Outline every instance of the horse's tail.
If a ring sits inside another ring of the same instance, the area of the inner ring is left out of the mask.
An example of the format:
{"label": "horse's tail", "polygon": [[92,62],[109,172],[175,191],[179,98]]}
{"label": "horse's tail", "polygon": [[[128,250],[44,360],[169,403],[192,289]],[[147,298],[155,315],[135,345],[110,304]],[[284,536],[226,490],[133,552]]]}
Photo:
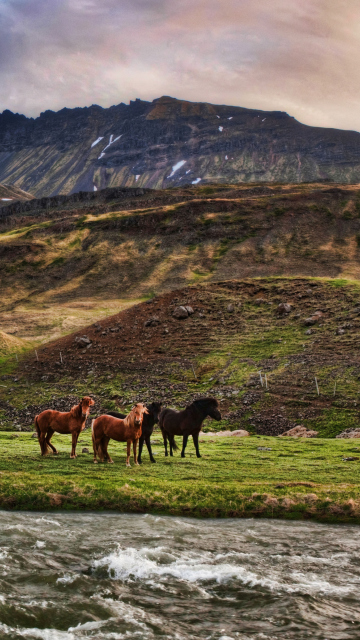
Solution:
{"label": "horse's tail", "polygon": [[175,441],[174,435],[169,436],[172,438],[172,445],[174,451],[175,449],[175,451],[179,449],[179,448]]}
{"label": "horse's tail", "polygon": [[38,422],[38,417],[40,416],[36,415],[34,420],[35,424],[35,426],[37,433],[39,439],[40,437],[40,428]]}
{"label": "horse's tail", "polygon": [[97,452],[96,448],[94,432],[94,427],[95,419],[93,419],[91,423],[92,442],[93,446],[94,456],[96,456]]}

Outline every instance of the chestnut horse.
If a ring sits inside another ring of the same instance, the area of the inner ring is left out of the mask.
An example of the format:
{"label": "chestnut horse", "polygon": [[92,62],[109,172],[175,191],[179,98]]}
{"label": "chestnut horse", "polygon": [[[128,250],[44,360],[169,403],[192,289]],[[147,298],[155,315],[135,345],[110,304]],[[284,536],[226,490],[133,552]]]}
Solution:
{"label": "chestnut horse", "polygon": [[204,419],[208,416],[218,421],[222,420],[218,402],[215,398],[208,397],[196,400],[182,411],[178,412],[171,409],[163,409],[160,414],[159,419],[159,425],[163,435],[165,450],[165,456],[168,456],[167,447],[167,440],[169,440],[170,450],[170,456],[173,456],[173,450],[178,448],[175,442],[174,435],[183,436],[183,443],[181,457],[185,458],[185,450],[189,436],[192,435],[197,457],[201,458],[198,441]]}
{"label": "chestnut horse", "polygon": [[[154,429],[154,425],[158,422],[158,417],[161,411],[161,403],[157,402],[153,402],[150,404],[145,405],[149,413],[143,415],[142,429],[142,433],[139,440],[139,448],[138,463],[141,464],[142,462],[141,458],[144,441],[146,443],[150,458],[151,463],[155,463],[156,461],[152,453],[151,443],[150,439]],[[123,414],[118,412],[108,412],[107,416],[108,415],[118,418],[125,418],[127,414]]]}
{"label": "chestnut horse", "polygon": [[73,406],[70,412],[61,412],[53,410],[46,410],[35,417],[35,425],[37,432],[42,455],[46,455],[48,451],[49,446],[55,455],[59,452],[55,448],[50,441],[55,432],[62,434],[72,434],[72,446],[70,458],[76,458],[76,447],[79,435],[85,428],[86,419],[90,411],[90,406],[95,404],[92,398],[87,396],[82,398],[78,405]]}
{"label": "chestnut horse", "polygon": [[107,449],[110,438],[120,442],[127,442],[127,453],[126,466],[130,468],[130,461],[131,443],[133,443],[134,463],[138,465],[137,456],[137,444],[142,432],[142,427],[143,415],[149,412],[142,403],[138,403],[124,419],[115,418],[109,415],[102,415],[92,421],[92,436],[94,455],[94,463],[98,463],[96,458],[97,454],[102,462],[105,459],[109,463],[114,463],[109,455]]}

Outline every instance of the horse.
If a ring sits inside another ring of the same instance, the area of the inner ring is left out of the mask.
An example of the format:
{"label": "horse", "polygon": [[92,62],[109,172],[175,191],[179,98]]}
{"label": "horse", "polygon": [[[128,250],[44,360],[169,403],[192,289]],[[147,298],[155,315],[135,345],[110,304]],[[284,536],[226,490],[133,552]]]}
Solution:
{"label": "horse", "polygon": [[221,421],[221,414],[219,410],[219,402],[214,398],[209,397],[196,400],[182,411],[178,412],[171,409],[163,409],[160,414],[159,419],[159,425],[163,435],[165,450],[165,456],[168,456],[167,447],[167,440],[169,440],[170,450],[170,456],[173,456],[173,450],[178,449],[173,436],[177,435],[183,436],[183,444],[181,453],[181,457],[185,458],[185,450],[189,436],[192,436],[196,452],[196,456],[200,459],[199,445],[198,440],[204,419],[208,416],[218,421]]}
{"label": "horse", "polygon": [[[143,445],[145,441],[149,454],[151,463],[157,463],[152,453],[150,438],[153,432],[154,426],[158,421],[159,414],[161,410],[161,403],[155,402],[151,402],[153,403],[145,405],[148,411],[148,414],[144,414],[143,418],[142,427],[142,433],[139,439],[139,446],[138,463],[142,465],[142,460],[141,460]],[[107,412],[110,416],[123,419],[127,415],[122,413],[117,412]]]}
{"label": "horse", "polygon": [[51,444],[50,440],[55,432],[62,434],[72,434],[72,446],[70,458],[76,458],[76,447],[79,435],[84,430],[86,423],[86,419],[90,412],[90,406],[95,404],[94,400],[88,396],[84,396],[78,405],[73,406],[70,412],[61,412],[53,410],[46,410],[35,416],[35,425],[38,436],[42,456],[48,453],[48,446],[52,450],[54,454],[58,454],[56,448]]}
{"label": "horse", "polygon": [[92,421],[92,438],[94,454],[94,463],[97,463],[97,454],[102,462],[105,458],[109,464],[114,462],[109,455],[107,449],[110,438],[121,442],[127,442],[127,453],[126,466],[130,467],[130,459],[131,443],[133,443],[134,463],[138,464],[136,454],[137,444],[142,432],[142,427],[143,415],[149,412],[142,403],[138,403],[124,419],[119,419],[109,415],[102,415]]}

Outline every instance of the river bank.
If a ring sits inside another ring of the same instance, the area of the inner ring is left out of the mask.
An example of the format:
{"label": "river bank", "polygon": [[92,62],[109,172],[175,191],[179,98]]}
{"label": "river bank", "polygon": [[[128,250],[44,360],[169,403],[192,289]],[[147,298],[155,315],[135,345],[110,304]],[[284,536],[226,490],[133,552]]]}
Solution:
{"label": "river bank", "polygon": [[[153,436],[156,464],[150,464],[147,452],[143,453],[143,465],[125,468],[125,445],[111,442],[109,448],[114,464],[93,464],[90,430],[86,430],[79,439],[77,460],[69,459],[70,439],[66,436],[53,436],[60,455],[41,458],[37,439],[30,434],[0,433],[0,508],[22,510],[111,510],[123,512],[150,513],[204,517],[261,517],[297,519],[312,519],[325,522],[343,522],[360,523],[360,447],[357,440],[272,438],[260,436],[243,438],[210,436],[202,437],[200,445],[202,459],[196,458],[192,443],[188,445],[186,459],[181,459],[178,451],[173,458],[165,458],[161,438],[157,432]],[[89,453],[82,453],[82,449],[88,449]]]}

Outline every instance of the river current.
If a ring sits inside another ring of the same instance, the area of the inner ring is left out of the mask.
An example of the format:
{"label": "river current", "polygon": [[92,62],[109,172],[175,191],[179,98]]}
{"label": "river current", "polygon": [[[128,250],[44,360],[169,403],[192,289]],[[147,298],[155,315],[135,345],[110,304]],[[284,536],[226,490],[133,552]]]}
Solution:
{"label": "river current", "polygon": [[210,640],[300,640],[305,639],[339,640],[360,638],[360,537],[358,527],[262,520],[201,520],[143,515],[64,513],[18,513],[0,512],[0,639],[80,640],[88,638],[99,640],[150,640],[158,638],[173,640],[193,639]]}

